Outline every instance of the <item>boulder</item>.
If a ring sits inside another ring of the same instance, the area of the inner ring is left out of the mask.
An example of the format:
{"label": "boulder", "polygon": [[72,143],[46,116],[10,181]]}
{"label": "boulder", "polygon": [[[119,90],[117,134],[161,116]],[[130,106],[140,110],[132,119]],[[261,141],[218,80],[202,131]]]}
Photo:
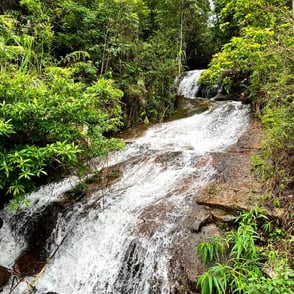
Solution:
{"label": "boulder", "polygon": [[[197,247],[201,242],[206,241],[213,237],[221,234],[221,230],[213,223],[207,223],[204,225],[202,225],[201,229],[198,233],[191,231],[182,231],[178,239],[174,243],[174,251],[173,255],[174,263],[178,266],[173,266],[172,269],[176,277],[176,281],[178,282],[178,292],[174,293],[195,293],[195,287],[197,280],[202,273],[207,269],[201,262],[201,257],[197,255]],[[185,287],[185,292],[179,291],[182,285]]]}
{"label": "boulder", "polygon": [[31,252],[23,251],[18,257],[15,261],[13,268],[13,273],[19,277],[31,276],[39,273],[44,265],[45,265],[46,261],[42,260],[41,260],[32,253]]}
{"label": "boulder", "polygon": [[47,257],[48,242],[50,245],[52,237],[54,239],[54,231],[59,215],[65,211],[64,203],[60,202],[52,202],[45,206],[35,213],[29,216],[24,219],[24,211],[21,211],[17,214],[13,215],[11,219],[12,229],[17,234],[24,237],[27,245],[25,251],[39,260],[41,259],[46,260],[48,256]]}
{"label": "boulder", "polygon": [[227,185],[218,183],[214,183],[206,187],[197,200],[198,204],[204,205],[215,208],[220,208],[226,211],[231,213],[235,211],[245,210],[249,210],[255,207],[259,202],[260,191],[257,186],[249,186],[238,184],[240,185]]}
{"label": "boulder", "polygon": [[214,222],[215,223],[223,223],[232,224],[234,223],[236,219],[236,215],[235,214],[231,214],[223,210],[219,209],[214,209],[211,211],[212,219]]}
{"label": "boulder", "polygon": [[218,94],[221,90],[221,85],[215,84],[217,85],[212,86],[208,86],[201,84],[198,91],[198,95],[199,97],[208,98],[212,98],[218,95]]}
{"label": "boulder", "polygon": [[213,222],[212,217],[212,215],[210,214],[206,214],[205,216],[201,218],[197,217],[192,225],[192,232],[199,233],[201,230],[203,226],[208,225],[208,224]]}

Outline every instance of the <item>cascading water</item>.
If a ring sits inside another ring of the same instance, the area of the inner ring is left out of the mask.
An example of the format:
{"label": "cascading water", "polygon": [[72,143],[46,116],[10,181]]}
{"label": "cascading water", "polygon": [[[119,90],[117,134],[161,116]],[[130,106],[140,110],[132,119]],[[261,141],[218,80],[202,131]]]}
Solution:
{"label": "cascading water", "polygon": [[[148,129],[141,137],[129,140],[124,150],[109,155],[106,167],[118,166],[123,176],[105,189],[98,189],[89,196],[76,203],[69,209],[58,215],[55,227],[48,239],[49,256],[58,248],[45,270],[34,283],[35,287],[34,293],[41,294],[51,291],[61,294],[90,294],[95,293],[108,294],[158,294],[173,293],[175,285],[171,263],[173,242],[180,233],[177,226],[201,187],[213,178],[215,172],[211,164],[210,152],[222,151],[235,142],[249,123],[248,108],[236,102],[222,102],[213,104],[209,111],[186,118],[156,125]],[[50,185],[42,188],[30,196],[32,203],[31,207],[22,209],[22,219],[26,220],[36,214],[47,205],[62,198],[62,192],[69,189],[70,185],[76,185],[78,179],[72,178],[58,185]],[[7,224],[0,231],[0,265],[11,267],[14,259],[25,246],[25,241],[20,238],[18,244],[13,237],[13,233]],[[27,293],[28,286],[27,282],[21,282],[12,293]],[[8,222],[14,216],[7,212],[2,212],[4,220]],[[4,293],[9,293],[10,285],[4,287]],[[99,163],[96,168],[102,168]],[[26,280],[32,281],[33,277]]]}
{"label": "cascading water", "polygon": [[187,98],[194,98],[197,96],[199,87],[197,83],[198,79],[199,81],[200,76],[204,70],[194,70],[186,72],[179,78],[178,94],[177,92],[177,94],[181,96],[183,96]]}

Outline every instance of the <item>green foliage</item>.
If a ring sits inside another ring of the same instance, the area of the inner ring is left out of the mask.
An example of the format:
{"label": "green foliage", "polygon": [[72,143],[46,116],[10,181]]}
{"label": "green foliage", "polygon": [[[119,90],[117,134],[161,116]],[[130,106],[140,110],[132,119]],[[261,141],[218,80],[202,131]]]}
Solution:
{"label": "green foliage", "polygon": [[76,63],[80,61],[84,61],[91,57],[90,56],[88,52],[84,51],[73,51],[65,56],[62,60],[63,63],[65,64],[69,64]]}
{"label": "green foliage", "polygon": [[268,28],[280,25],[281,15],[286,8],[286,1],[282,0],[258,0],[254,1],[242,0],[215,0],[215,7],[216,17],[215,21],[216,41],[222,44],[229,42],[232,37],[239,37],[242,33],[243,28],[250,27],[259,27]]}
{"label": "green foliage", "polygon": [[[110,150],[119,148],[123,145],[119,141],[112,139],[107,139],[104,134],[117,131],[121,124],[121,113],[120,100],[123,95],[122,91],[114,87],[113,81],[101,78],[90,86],[74,81],[74,69],[53,66],[39,67],[40,63],[33,62],[39,58],[30,59],[34,54],[32,44],[27,48],[25,44],[26,40],[30,40],[30,36],[22,33],[16,34],[13,28],[15,22],[13,18],[3,17],[1,21],[1,27],[4,33],[2,38],[1,57],[3,62],[0,77],[0,163],[0,188],[1,192],[13,196],[11,207],[15,207],[24,200],[25,194],[33,190],[38,178],[47,176],[48,172],[64,170],[66,167],[75,165],[79,159],[85,159],[95,156],[102,156]],[[38,12],[41,4],[36,1],[23,1],[23,4],[30,5],[28,8]],[[87,55],[82,52],[73,52],[67,60]],[[11,46],[17,54],[12,53]]]}
{"label": "green foliage", "polygon": [[215,292],[220,293],[226,293],[225,290],[227,286],[226,273],[225,275],[226,270],[227,269],[223,266],[219,264],[214,267],[211,267],[209,271],[204,273],[199,279],[198,278],[197,287],[201,287],[201,294],[211,294]]}
{"label": "green foliage", "polygon": [[[247,100],[252,102],[253,108],[260,117],[266,129],[266,137],[263,153],[259,159],[253,157],[253,163],[262,180],[267,181],[272,193],[279,197],[284,193],[290,193],[294,182],[293,156],[294,136],[293,130],[294,94],[294,48],[293,25],[290,20],[291,13],[288,1],[264,0],[253,1],[241,0],[233,0],[229,1],[217,0],[216,5],[217,18],[219,31],[223,31],[226,43],[220,52],[214,56],[208,70],[200,77],[203,84],[212,86],[222,81],[225,92],[232,92],[247,96]],[[291,206],[286,201],[280,203],[281,206],[286,206],[291,210]]]}
{"label": "green foliage", "polygon": [[[161,97],[166,97],[168,104],[172,105],[170,89],[173,80],[176,63],[176,51],[166,43],[168,38],[167,34],[162,35],[159,45],[152,40],[157,33],[149,24],[150,9],[145,1],[111,1],[97,0],[92,2],[74,1],[64,1],[52,6],[49,11],[52,16],[52,22],[56,30],[56,37],[53,44],[54,54],[61,57],[64,63],[73,67],[75,72],[75,79],[90,84],[96,80],[98,75],[110,76],[117,81],[121,89],[125,92],[124,99],[126,116],[125,121],[126,125],[135,124],[143,120],[140,116],[141,111],[149,112],[149,109],[154,109],[154,113],[148,113],[148,117],[153,120],[158,120],[166,106]],[[138,89],[141,93],[135,97],[128,95],[128,85],[136,85],[141,79],[149,89],[150,96]],[[159,79],[166,79],[167,83],[162,87],[159,83]],[[166,60],[166,53],[175,60],[171,63]],[[156,97],[157,103],[153,102],[149,97]],[[164,72],[159,70],[168,66],[168,70]],[[154,83],[157,79],[158,83]]]}
{"label": "green foliage", "polygon": [[[294,97],[292,93],[292,97],[288,95],[289,100],[293,102],[282,101],[277,104],[269,103],[265,108],[262,120],[267,130],[269,144],[265,148],[265,155],[273,159],[271,167],[274,171],[271,178],[272,183],[272,188],[276,195],[280,195],[292,187],[294,180],[294,174],[293,165],[294,163],[292,154],[294,147],[294,135],[293,131],[294,125],[293,113],[294,109],[294,103],[293,105]],[[294,91],[294,87],[292,86],[292,91]],[[285,89],[280,91],[285,92]]]}
{"label": "green foliage", "polygon": [[223,81],[226,91],[230,92],[232,85],[237,81],[234,80],[236,76],[244,78],[241,81],[237,80],[238,83],[243,83],[244,90],[248,85],[248,79],[253,69],[260,63],[265,47],[271,43],[271,37],[275,33],[270,29],[253,28],[251,27],[244,31],[244,37],[233,37],[229,43],[225,44],[222,51],[214,56],[210,67],[201,77],[201,81],[206,84],[215,85],[221,80]]}
{"label": "green foliage", "polygon": [[220,0],[216,2],[217,9],[220,17],[219,21],[223,27],[231,23],[223,20],[230,17],[234,22],[234,26],[238,28],[238,32],[235,30],[231,37],[223,47],[221,52],[216,55],[212,60],[210,68],[202,78],[203,83],[213,84],[225,77],[230,77],[232,82],[237,73],[243,75],[247,80],[243,81],[247,88],[251,82],[255,84],[255,75],[262,74],[268,75],[270,73],[264,67],[273,66],[274,62],[268,62],[269,58],[268,54],[281,45],[281,35],[287,39],[289,40],[288,36],[291,31],[291,25],[289,24],[287,16],[289,12],[283,1],[267,1],[261,0],[252,2],[243,0],[236,0],[226,1]]}
{"label": "green foliage", "polygon": [[264,181],[268,179],[273,176],[274,171],[272,167],[267,163],[266,163],[264,159],[263,160],[260,156],[254,155],[250,158],[252,159],[253,169],[254,174]]}
{"label": "green foliage", "polygon": [[61,164],[73,164],[77,162],[77,156],[81,151],[76,145],[63,142],[55,142],[57,143],[48,144],[43,147],[39,147],[32,145],[19,146],[10,149],[6,148],[0,148],[0,153],[1,163],[0,168],[1,172],[0,181],[0,190],[12,195],[13,199],[10,204],[11,208],[15,208],[25,200],[24,195],[34,189],[34,180],[39,177],[46,175],[49,167],[54,165],[57,166]]}
{"label": "green foliage", "polygon": [[[208,242],[200,243],[197,250],[204,263],[208,261],[219,260],[219,255],[211,254],[219,241],[222,249],[224,244],[229,244],[228,261],[224,264],[216,264],[208,268],[208,271],[202,274],[199,278],[196,286],[201,290],[201,294],[223,293],[293,293],[293,276],[294,272],[289,268],[285,259],[279,259],[275,253],[268,252],[268,248],[257,247],[257,242],[261,242],[263,238],[259,230],[260,226],[268,232],[273,230],[269,223],[268,219],[260,208],[244,212],[238,217],[239,226],[236,231],[231,231],[226,233],[223,239],[219,237],[210,244]],[[267,264],[272,268],[274,273],[272,277],[267,277],[262,269],[265,258],[267,259]],[[206,254],[205,259],[202,254]]]}
{"label": "green foliage", "polygon": [[74,82],[70,77],[70,71],[59,68],[47,68],[41,80],[35,75],[26,75],[20,72],[2,72],[0,76],[0,95],[2,102],[0,106],[0,114],[1,122],[0,136],[2,138],[0,146],[1,164],[2,173],[0,179],[1,190],[21,199],[25,193],[33,189],[34,179],[46,174],[46,169],[51,166],[57,168],[61,165],[77,163],[78,155],[83,157],[102,156],[109,150],[119,148],[120,144],[116,140],[104,138],[103,133],[117,130],[121,125],[121,108],[119,102],[123,92],[114,88],[112,81],[101,79],[90,87]]}
{"label": "green foliage", "polygon": [[0,136],[8,136],[16,132],[14,130],[13,128],[13,125],[9,123],[11,122],[9,121],[4,121],[2,118],[0,121]]}
{"label": "green foliage", "polygon": [[265,276],[259,277],[254,277],[249,279],[248,286],[245,293],[252,294],[258,293],[263,294],[271,293],[274,294],[294,294],[294,278],[293,280],[294,271],[289,268],[285,261],[286,260],[282,260],[275,264],[273,269],[274,275],[272,278],[266,277]]}
{"label": "green foliage", "polygon": [[[174,103],[173,82],[184,59],[187,43],[192,44],[195,38],[199,50],[198,40],[210,35],[210,31],[206,25],[210,1],[173,0],[169,1],[145,0],[126,0],[116,1],[96,0],[92,1],[74,0],[59,1],[21,0],[18,5],[3,5],[4,14],[0,18],[0,153],[3,163],[2,168],[4,172],[0,177],[1,193],[13,195],[17,203],[39,182],[39,178],[61,170],[81,160],[94,156],[102,156],[110,150],[120,148],[122,144],[110,137],[123,126],[122,121],[128,126],[162,120],[174,111]],[[208,46],[203,46],[201,55],[205,56]],[[10,7],[18,10],[6,11]]]}
{"label": "green foliage", "polygon": [[[147,116],[149,121],[158,121],[172,114],[174,110],[174,94],[172,90],[174,78],[185,63],[196,51],[202,63],[207,64],[213,50],[213,42],[208,42],[211,35],[210,30],[207,26],[207,19],[209,15],[209,1],[174,0],[168,1],[147,0],[131,1],[113,1],[99,0],[89,1],[73,0],[61,1],[21,0],[23,11],[17,13],[19,21],[17,30],[19,36],[29,37],[31,41],[30,48],[22,45],[23,51],[17,53],[22,59],[26,50],[26,62],[22,63],[24,71],[34,66],[40,70],[53,62],[74,68],[74,79],[89,84],[94,83],[99,75],[113,78],[125,93],[123,101],[125,106],[123,110],[126,126],[142,123]],[[135,97],[128,95],[128,85],[137,85],[140,80],[144,81],[145,91],[139,86],[140,94]],[[16,35],[15,25],[11,25],[12,33]],[[146,113],[144,117],[139,114]],[[15,60],[15,55],[10,57]],[[18,51],[20,46],[16,45]]]}
{"label": "green foliage", "polygon": [[203,264],[205,264],[209,263],[214,260],[219,261],[222,256],[223,258],[226,247],[227,247],[226,240],[220,237],[216,237],[211,240],[212,241],[206,242],[201,242],[197,248],[197,253],[202,259]]}

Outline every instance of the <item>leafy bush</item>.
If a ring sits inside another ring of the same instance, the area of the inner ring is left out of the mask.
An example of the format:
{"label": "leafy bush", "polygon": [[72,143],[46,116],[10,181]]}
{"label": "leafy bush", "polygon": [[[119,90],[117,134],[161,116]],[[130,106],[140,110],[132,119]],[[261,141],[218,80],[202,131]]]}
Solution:
{"label": "leafy bush", "polygon": [[276,294],[294,294],[294,280],[293,282],[294,275],[294,271],[289,268],[284,259],[280,261],[275,263],[273,268],[274,276],[272,277],[260,276],[262,277],[253,277],[249,279],[248,285],[246,289],[246,293],[251,294],[259,293],[260,294],[269,294],[267,293]]}
{"label": "leafy bush", "polygon": [[[231,32],[230,28],[234,28],[232,38],[223,47],[221,52],[215,55],[211,62],[209,69],[200,77],[203,84],[214,85],[221,80],[224,88],[227,92],[237,92],[252,102],[253,109],[260,118],[266,130],[266,136],[263,153],[260,159],[263,164],[259,164],[262,180],[267,181],[269,192],[280,198],[281,206],[291,211],[293,206],[287,196],[291,194],[294,186],[294,163],[293,159],[294,139],[294,123],[293,118],[294,102],[294,48],[293,25],[290,20],[289,1],[263,0],[254,1],[234,0],[228,1],[216,0],[220,21],[224,31]],[[232,21],[232,25],[228,20]]]}
{"label": "leafy bush", "polygon": [[[24,195],[34,189],[37,179],[53,171],[57,172],[70,165],[75,165],[79,160],[95,156],[102,156],[110,150],[120,148],[122,144],[116,140],[106,138],[104,134],[113,131],[117,131],[121,124],[121,113],[120,100],[123,94],[121,90],[116,89],[113,85],[113,81],[100,78],[90,86],[73,80],[73,69],[50,66],[39,69],[39,63],[35,63],[33,47],[26,47],[26,41],[33,37],[22,33],[18,35],[14,29],[15,22],[13,18],[3,17],[0,20],[0,28],[3,33],[0,49],[0,56],[2,69],[0,75],[0,192],[13,196],[12,206],[15,207],[24,200]],[[30,5],[37,4],[33,1],[30,1]]]}
{"label": "leafy bush", "polygon": [[[197,251],[203,262],[219,260],[218,248],[225,248],[228,244],[227,262],[223,264],[218,263],[210,267],[207,272],[203,273],[199,278],[196,286],[201,290],[201,294],[207,294],[216,293],[220,294],[231,293],[263,293],[288,294],[293,293],[294,281],[293,282],[294,271],[289,268],[286,259],[279,259],[277,253],[270,250],[270,247],[264,247],[257,246],[257,243],[261,244],[263,239],[261,229],[267,231],[269,222],[268,218],[264,215],[261,208],[241,213],[238,219],[239,226],[236,231],[227,232],[223,238],[218,237],[211,242],[200,243]],[[265,261],[272,270],[273,274],[271,277],[266,276],[264,271]]]}
{"label": "leafy bush", "polygon": [[221,257],[223,257],[228,244],[225,242],[226,240],[220,237],[216,237],[214,238],[208,242],[201,242],[197,248],[197,254],[202,257],[202,262],[203,264],[207,264],[213,261],[219,261]]}
{"label": "leafy bush", "polygon": [[19,71],[9,72],[1,72],[0,77],[0,122],[0,134],[1,142],[0,146],[1,166],[2,171],[0,181],[2,191],[12,194],[18,199],[33,188],[34,178],[46,174],[46,168],[52,165],[56,168],[62,164],[75,164],[79,157],[102,156],[109,150],[120,147],[117,141],[105,138],[103,134],[112,130],[117,130],[121,124],[121,110],[119,102],[123,92],[112,87],[112,81],[102,79],[97,81],[94,85],[87,87],[81,83],[75,83],[70,76],[70,69],[52,68],[45,68],[42,79],[32,73],[27,75]]}

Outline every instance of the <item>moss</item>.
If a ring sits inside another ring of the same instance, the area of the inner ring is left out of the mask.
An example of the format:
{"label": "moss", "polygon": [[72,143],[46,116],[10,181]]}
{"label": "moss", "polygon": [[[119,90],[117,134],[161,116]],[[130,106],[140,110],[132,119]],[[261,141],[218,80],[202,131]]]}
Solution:
{"label": "moss", "polygon": [[165,121],[172,121],[174,120],[183,118],[204,112],[208,110],[212,102],[207,99],[191,99],[180,97],[178,97],[177,105],[177,109],[174,115],[173,115]]}

